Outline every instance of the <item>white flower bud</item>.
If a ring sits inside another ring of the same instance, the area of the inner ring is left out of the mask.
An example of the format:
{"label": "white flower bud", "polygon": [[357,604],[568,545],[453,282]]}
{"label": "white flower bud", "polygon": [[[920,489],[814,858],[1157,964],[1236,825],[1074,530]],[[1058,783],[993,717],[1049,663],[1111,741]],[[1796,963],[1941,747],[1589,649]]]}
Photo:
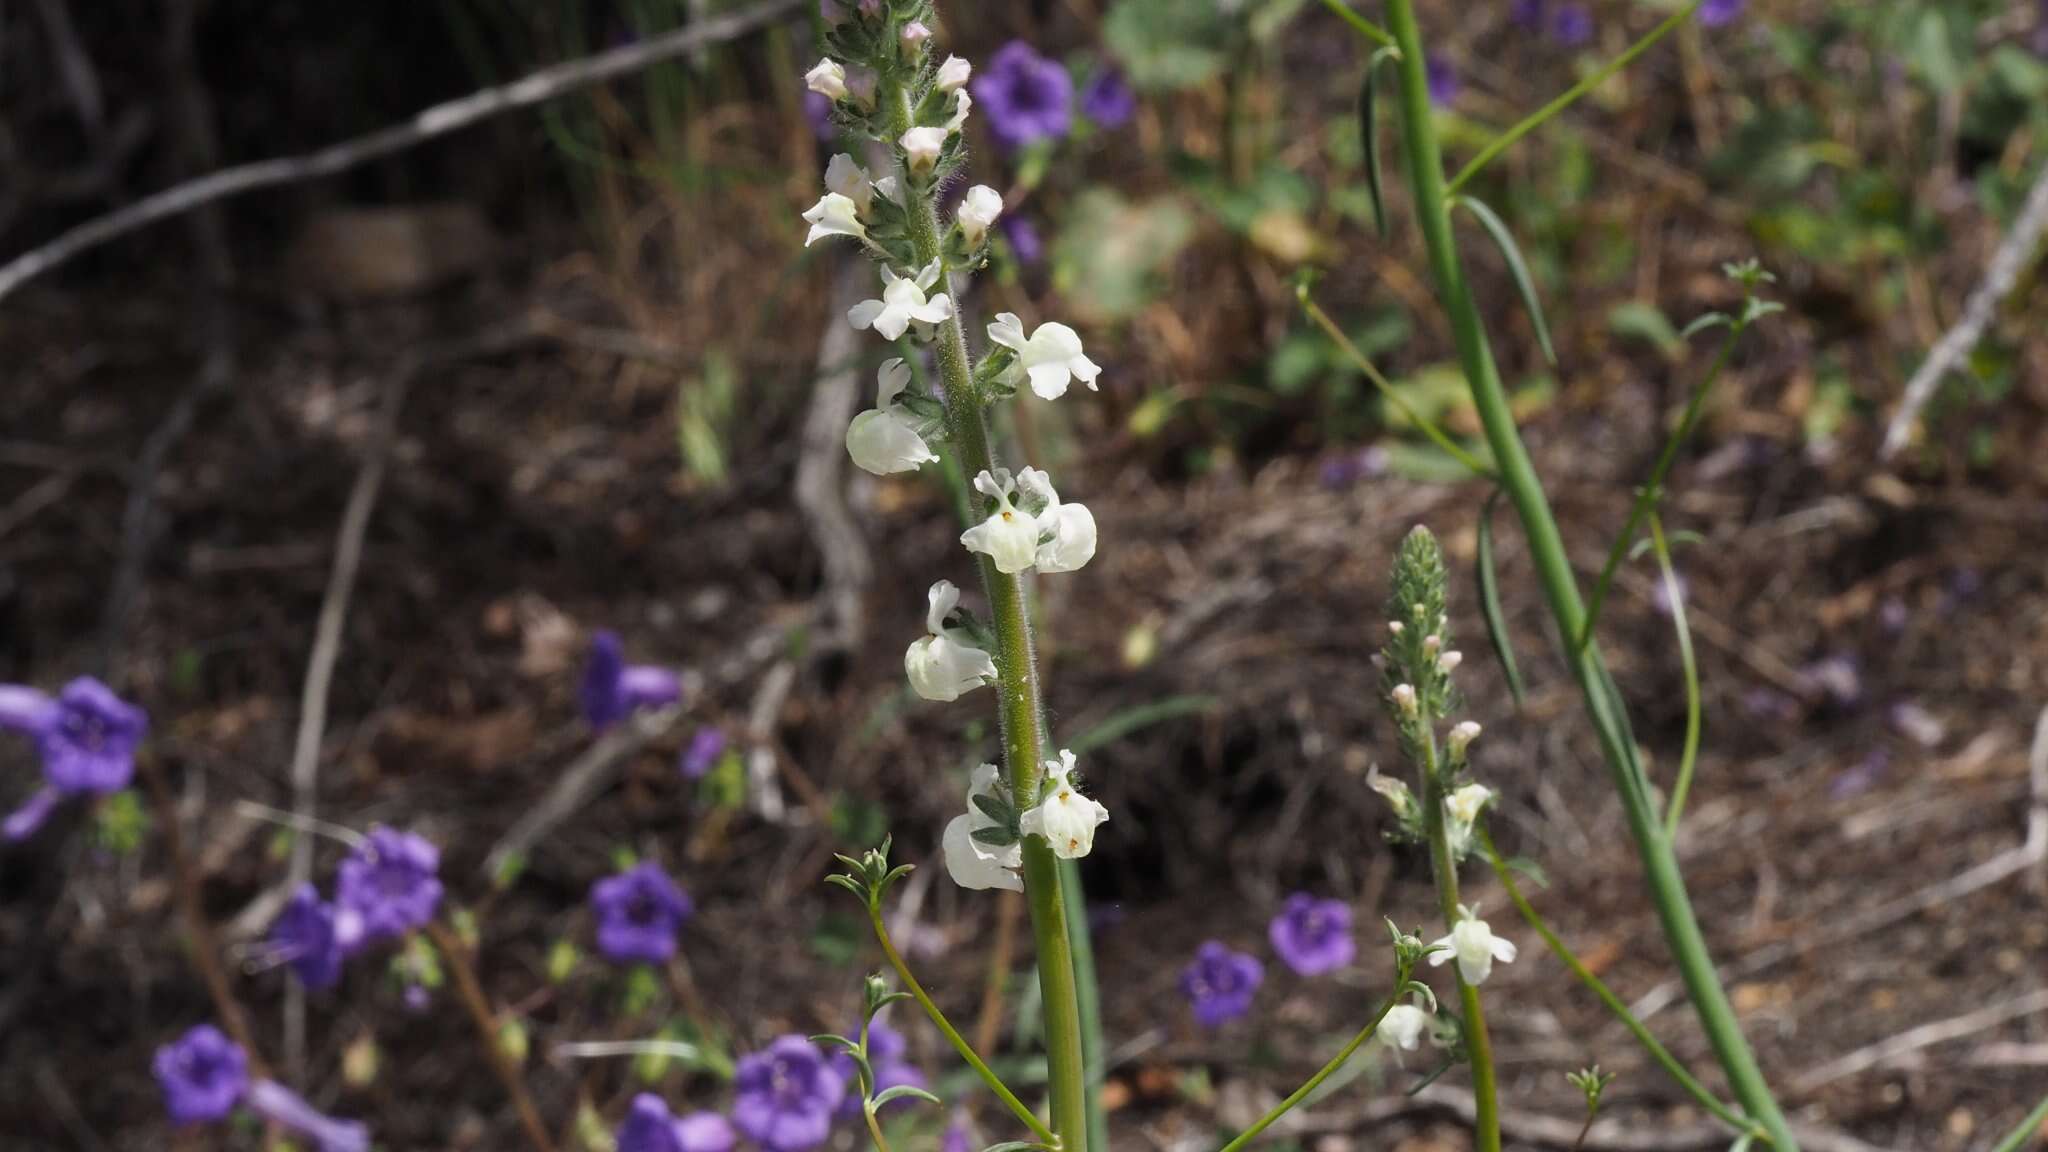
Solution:
{"label": "white flower bud", "polygon": [[968,61],[956,55],[949,55],[939,67],[936,74],[936,87],[943,92],[952,92],[960,90],[965,87],[971,77],[972,67]]}
{"label": "white flower bud", "polygon": [[1482,733],[1481,725],[1471,721],[1463,721],[1454,726],[1448,734],[1447,741],[1451,754],[1455,757],[1462,757],[1471,743]]}
{"label": "white flower bud", "polygon": [[1059,761],[1045,762],[1044,800],[1021,817],[1021,828],[1025,833],[1043,836],[1057,857],[1068,859],[1084,857],[1090,852],[1097,827],[1108,818],[1108,811],[1100,803],[1081,794],[1068,780],[1076,759],[1071,751],[1061,750]]}
{"label": "white flower bud", "polygon": [[1456,650],[1452,650],[1443,653],[1438,660],[1438,667],[1443,673],[1448,674],[1454,671],[1462,662],[1462,653]]}
{"label": "white flower bud", "polygon": [[955,93],[954,112],[945,124],[945,130],[949,133],[959,133],[964,127],[973,106],[973,98],[968,90],[962,89]]}
{"label": "white flower bud", "polygon": [[821,94],[834,101],[843,100],[848,94],[845,69],[837,62],[828,58],[820,60],[804,77],[809,90]]}
{"label": "white flower bud", "polygon": [[914,59],[932,37],[933,33],[929,27],[918,21],[913,21],[904,25],[899,34],[899,42],[906,58]]}
{"label": "white flower bud", "polygon": [[1386,799],[1397,817],[1405,821],[1410,818],[1416,808],[1413,794],[1403,781],[1381,774],[1378,764],[1374,764],[1368,769],[1367,784]]}
{"label": "white flower bud", "polygon": [[1412,685],[1403,683],[1395,686],[1390,693],[1392,699],[1399,709],[1405,714],[1411,716],[1415,715],[1417,710],[1417,698],[1415,690]]}
{"label": "white flower bud", "polygon": [[1430,1024],[1430,1015],[1423,1008],[1403,1002],[1394,1006],[1385,1013],[1375,1033],[1375,1039],[1390,1049],[1412,1051],[1417,1050],[1421,1036]]}
{"label": "white flower bud", "polygon": [[1441,641],[1439,636],[1433,633],[1425,636],[1423,643],[1423,650],[1426,655],[1435,655],[1441,647]]}
{"label": "white flower bud", "polygon": [[957,210],[957,221],[969,249],[978,248],[985,240],[989,230],[1001,215],[1004,205],[999,193],[987,185],[975,185],[968,190]]}
{"label": "white flower bud", "polygon": [[845,84],[848,99],[865,112],[872,112],[875,107],[879,76],[874,70],[862,67],[855,67],[846,73]]}
{"label": "white flower bud", "polygon": [[944,148],[948,135],[945,128],[922,126],[911,129],[904,133],[899,142],[906,155],[909,167],[913,173],[928,174],[933,170]]}
{"label": "white flower bud", "polygon": [[1467,913],[1453,928],[1451,932],[1433,943],[1450,947],[1452,952],[1434,952],[1428,960],[1432,966],[1440,966],[1455,957],[1460,974],[1466,984],[1476,986],[1482,984],[1490,975],[1494,961],[1513,962],[1518,952],[1513,942],[1493,935],[1487,923]]}
{"label": "white flower bud", "polygon": [[1403,633],[1405,626],[1401,621],[1396,620],[1394,621],[1389,621],[1387,625],[1390,635],[1398,637]]}

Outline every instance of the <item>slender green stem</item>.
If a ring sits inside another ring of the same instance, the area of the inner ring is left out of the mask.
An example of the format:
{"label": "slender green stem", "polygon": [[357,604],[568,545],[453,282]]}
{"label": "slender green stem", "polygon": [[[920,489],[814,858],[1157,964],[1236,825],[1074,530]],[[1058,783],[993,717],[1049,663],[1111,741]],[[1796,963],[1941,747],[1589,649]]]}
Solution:
{"label": "slender green stem", "polygon": [[1492,160],[1522,138],[1554,117],[1628,65],[1669,33],[1687,21],[1704,0],[1692,0],[1623,52],[1584,78],[1579,83],[1493,139],[1450,180],[1445,190],[1446,196],[1455,195]]}
{"label": "slender green stem", "polygon": [[1493,470],[1458,444],[1455,440],[1411,405],[1376,368],[1310,295],[1305,286],[1298,291],[1298,297],[1306,313],[1367,377],[1384,398],[1440,448],[1480,478],[1494,478]]}
{"label": "slender green stem", "polygon": [[[1452,850],[1445,818],[1445,794],[1439,774],[1437,752],[1431,717],[1423,715],[1420,725],[1423,732],[1422,801],[1424,829],[1429,845],[1435,884],[1448,933],[1462,919],[1456,857]],[[1460,966],[1453,964],[1464,1017],[1464,1040],[1472,1075],[1475,1104],[1475,1152],[1499,1152],[1501,1145],[1495,1070],[1488,1031],[1477,986],[1467,982]]]}
{"label": "slender green stem", "polygon": [[1374,42],[1383,46],[1394,46],[1394,41],[1391,35],[1353,10],[1342,0],[1322,0],[1323,5],[1355,29],[1359,34]]}
{"label": "slender green stem", "polygon": [[885,1139],[875,1111],[872,1107],[863,1107],[867,1127],[877,1152],[890,1152],[890,1148]]}
{"label": "slender green stem", "polygon": [[1525,897],[1514,878],[1513,872],[1496,847],[1487,828],[1481,825],[1476,833],[1507,896],[1520,915],[1579,980],[1616,1016],[1648,1053],[1690,1097],[1738,1133],[1752,1131],[1755,1126],[1725,1104],[1687,1071],[1681,1062],[1632,1014],[1626,1004],[1568,948]]}
{"label": "slender green stem", "polygon": [[888,932],[878,906],[871,905],[869,910],[872,929],[885,956],[903,984],[933,1023],[961,1057],[1003,1103],[1042,1141],[1055,1144],[1059,1137],[1005,1085],[941,1011],[901,957]]}
{"label": "slender green stem", "polygon": [[1219,1152],[1237,1152],[1307,1098],[1319,1086],[1348,1062],[1357,1049],[1374,1034],[1385,1016],[1398,1001],[1402,985],[1407,983],[1404,975],[1393,994],[1383,1001],[1370,1021],[1345,1044],[1336,1054],[1289,1096],[1223,1147]]}
{"label": "slender green stem", "polygon": [[1995,1146],[1992,1152],[2022,1152],[2048,1123],[2048,1097],[2044,1097],[2040,1104],[2010,1133]]}
{"label": "slender green stem", "polygon": [[1087,919],[1085,890],[1082,885],[1078,860],[1060,860],[1063,897],[1065,901],[1081,1025],[1081,1046],[1087,1093],[1087,1128],[1090,1146],[1099,1150],[1109,1149],[1106,1108],[1102,1104],[1101,1094],[1107,1071],[1100,1002],[1090,927]]}
{"label": "slender green stem", "polygon": [[[1084,1152],[1087,1147],[1087,1104],[1078,999],[1067,918],[1056,858],[1042,838],[1026,836],[1022,844],[1022,872],[1034,932],[1048,1064],[1053,1129],[1064,1152]],[[1008,781],[1021,808],[1037,796],[1044,761],[1040,698],[1026,595],[1020,577],[1000,572],[987,556],[977,556],[996,637],[997,691]],[[981,399],[973,386],[970,360],[957,302],[959,292],[947,277],[957,305],[940,327],[937,351],[948,436],[968,478],[996,467]],[[908,216],[914,257],[921,265],[942,259],[942,231],[933,198],[923,196]],[[912,118],[908,94],[899,87],[889,94],[893,136],[907,130]],[[901,188],[915,188],[908,171],[898,173]]]}
{"label": "slender green stem", "polygon": [[1689,439],[1702,414],[1706,397],[1731,358],[1743,328],[1738,325],[1731,327],[1706,375],[1693,391],[1684,414],[1662,448],[1648,479],[1638,492],[1622,531],[1616,538],[1586,608],[1585,621],[1576,637],[1575,646],[1582,651],[1589,645],[1600,614],[1620,565],[1633,545],[1639,528],[1661,497],[1663,484],[1684,442]]}
{"label": "slender green stem", "polygon": [[1701,695],[1699,675],[1684,603],[1683,593],[1659,517],[1653,510],[1649,518],[1652,546],[1658,562],[1670,606],[1680,652],[1686,697],[1686,728],[1680,762],[1665,816],[1665,835],[1667,839],[1676,839],[1682,811],[1695,773],[1701,736]]}
{"label": "slender green stem", "polygon": [[[1585,608],[1556,522],[1519,434],[1476,305],[1465,282],[1449,220],[1441,157],[1428,98],[1423,47],[1412,0],[1388,0],[1389,24],[1403,55],[1399,64],[1401,116],[1413,198],[1441,302],[1448,312],[1461,361],[1504,488],[1514,503],[1563,644],[1569,650],[1585,624]],[[1762,1123],[1781,1152],[1798,1147],[1743,1036],[1693,912],[1674,853],[1643,788],[1641,766],[1620,702],[1596,647],[1588,646],[1571,659],[1591,720],[1623,800],[1623,806],[1665,934],[1703,1028],[1742,1107]]]}

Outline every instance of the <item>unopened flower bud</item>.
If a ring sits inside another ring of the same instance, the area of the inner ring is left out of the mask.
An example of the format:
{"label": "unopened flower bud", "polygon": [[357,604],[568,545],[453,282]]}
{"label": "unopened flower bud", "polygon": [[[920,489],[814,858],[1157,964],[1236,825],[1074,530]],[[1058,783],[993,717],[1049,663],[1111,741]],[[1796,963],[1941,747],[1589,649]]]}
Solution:
{"label": "unopened flower bud", "polygon": [[954,92],[964,87],[971,77],[972,67],[968,61],[956,55],[949,55],[939,67],[936,76],[936,86],[942,92]]}
{"label": "unopened flower bud", "polygon": [[1417,710],[1417,698],[1415,688],[1411,685],[1404,683],[1396,686],[1392,689],[1391,696],[1394,702],[1403,713],[1410,716],[1415,715]]}
{"label": "unopened flower bud", "polygon": [[1438,659],[1438,666],[1443,673],[1448,674],[1454,671],[1462,662],[1462,653],[1456,650],[1444,652]]}
{"label": "unopened flower bud", "polygon": [[903,26],[899,34],[899,42],[906,58],[914,60],[932,36],[932,30],[922,22],[913,21]]}
{"label": "unopened flower bud", "polygon": [[1453,756],[1463,756],[1472,741],[1480,735],[1482,730],[1480,725],[1471,721],[1463,721],[1454,726],[1448,734],[1447,743]]}
{"label": "unopened flower bud", "polygon": [[989,229],[999,217],[1003,209],[1002,197],[994,189],[985,185],[976,185],[968,190],[957,211],[957,219],[964,239],[970,249],[978,248],[986,238]]}
{"label": "unopened flower bud", "polygon": [[942,127],[915,127],[904,133],[899,142],[906,155],[911,171],[920,175],[927,175],[934,169],[946,143],[947,133]]}
{"label": "unopened flower bud", "polygon": [[804,77],[808,89],[835,101],[843,99],[848,95],[845,69],[837,62],[828,58],[820,60]]}
{"label": "unopened flower bud", "polygon": [[1389,621],[1387,626],[1390,634],[1398,638],[1404,631],[1405,627],[1401,621],[1396,620]]}
{"label": "unopened flower bud", "polygon": [[1441,646],[1441,641],[1439,636],[1433,633],[1425,636],[1423,643],[1423,650],[1425,654],[1433,656],[1438,652]]}

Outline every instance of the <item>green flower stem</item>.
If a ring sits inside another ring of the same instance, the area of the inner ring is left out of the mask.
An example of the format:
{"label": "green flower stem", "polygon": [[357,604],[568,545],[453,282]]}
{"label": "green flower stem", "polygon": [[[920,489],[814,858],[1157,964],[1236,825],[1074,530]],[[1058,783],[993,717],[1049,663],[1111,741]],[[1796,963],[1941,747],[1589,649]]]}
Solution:
{"label": "green flower stem", "polygon": [[1652,545],[1666,589],[1680,651],[1686,698],[1686,726],[1681,758],[1665,816],[1664,833],[1667,839],[1675,840],[1683,809],[1695,773],[1701,736],[1701,693],[1698,669],[1681,588],[1659,516],[1653,511],[1648,519]]}
{"label": "green flower stem", "polygon": [[1490,830],[1482,825],[1475,830],[1498,879],[1516,910],[1552,951],[1618,1019],[1661,1067],[1698,1103],[1738,1133],[1753,1132],[1755,1126],[1721,1101],[1690,1073],[1607,986],[1561,940],[1521,892],[1512,871],[1490,837]]}
{"label": "green flower stem", "polygon": [[1451,437],[1411,405],[1378,370],[1312,297],[1304,284],[1296,293],[1306,313],[1364,374],[1385,399],[1441,449],[1479,477],[1493,479],[1494,471],[1462,447]]}
{"label": "green flower stem", "polygon": [[1322,0],[1323,5],[1350,25],[1361,35],[1383,46],[1394,46],[1394,40],[1387,32],[1360,15],[1341,0]]}
{"label": "green flower stem", "polygon": [[[1063,1152],[1085,1152],[1087,1145],[1087,1099],[1074,962],[1057,859],[1042,838],[1027,836],[1022,841],[1022,872],[1033,927],[1040,981],[1054,1133]],[[998,571],[987,556],[977,556],[996,637],[997,691],[1007,773],[1013,796],[1023,808],[1037,795],[1044,760],[1040,700],[1027,602],[1021,578]],[[957,294],[949,270],[945,282],[956,298],[953,315],[940,326],[937,349],[948,437],[968,479],[995,466],[982,400],[974,386]],[[915,259],[922,265],[941,259],[943,233],[932,197],[920,196],[908,215]],[[899,86],[890,94],[894,136],[908,129],[912,118],[908,94]],[[898,177],[905,192],[916,187],[906,170]]]}
{"label": "green flower stem", "polygon": [[1667,439],[1646,482],[1639,490],[1623,529],[1616,538],[1600,575],[1593,588],[1575,644],[1582,651],[1588,646],[1618,569],[1633,545],[1644,518],[1649,515],[1661,496],[1663,484],[1682,446],[1698,423],[1707,395],[1730,360],[1744,326],[1732,325],[1706,375],[1694,390],[1678,425]]}
{"label": "green flower stem", "polygon": [[872,929],[885,957],[911,995],[960,1056],[991,1090],[1040,1140],[1050,1144],[1057,1144],[1058,1136],[1006,1086],[944,1015],[903,960],[887,930],[879,906],[871,903],[869,910]]}
{"label": "green flower stem", "polygon": [[[1412,0],[1388,0],[1389,24],[1399,46],[1400,106],[1413,198],[1442,305],[1448,310],[1461,361],[1505,490],[1515,506],[1566,651],[1583,630],[1586,613],[1555,518],[1519,434],[1476,305],[1465,282],[1449,220],[1441,157],[1428,98],[1422,42]],[[1692,909],[1675,856],[1649,800],[1633,739],[1597,648],[1590,645],[1570,658],[1622,802],[1667,939],[1703,1028],[1741,1105],[1764,1125],[1778,1150],[1791,1152],[1798,1146],[1741,1032]]]}
{"label": "green flower stem", "polygon": [[1059,864],[1077,989],[1077,1006],[1080,1014],[1082,1055],[1087,1091],[1087,1129],[1090,1147],[1106,1151],[1109,1146],[1106,1110],[1103,1106],[1101,1093],[1106,1074],[1105,1047],[1100,1008],[1100,991],[1095,966],[1091,932],[1086,913],[1086,897],[1077,860],[1061,860]]}
{"label": "green flower stem", "polygon": [[1672,31],[1688,21],[1704,0],[1692,0],[1623,52],[1583,79],[1579,83],[1493,139],[1452,178],[1445,189],[1446,198],[1456,194],[1493,159],[1524,137],[1597,88]]}
{"label": "green flower stem", "polygon": [[890,1148],[885,1139],[875,1111],[872,1107],[864,1107],[863,1110],[867,1127],[877,1152],[891,1152]]}
{"label": "green flower stem", "polygon": [[2044,1097],[2040,1104],[2009,1134],[1996,1145],[1992,1152],[2023,1152],[2048,1120],[2048,1097]]}
{"label": "green flower stem", "polygon": [[[1461,920],[1460,897],[1456,858],[1451,848],[1445,818],[1445,797],[1439,771],[1432,717],[1425,714],[1419,722],[1424,735],[1421,808],[1440,905],[1448,933]],[[1471,1069],[1475,1102],[1475,1152],[1499,1152],[1501,1145],[1495,1070],[1489,1036],[1478,988],[1465,980],[1461,966],[1453,963],[1464,1019],[1464,1041]]]}
{"label": "green flower stem", "polygon": [[1307,1098],[1316,1088],[1347,1063],[1359,1047],[1374,1034],[1385,1016],[1398,1001],[1401,989],[1408,981],[1404,972],[1396,983],[1396,990],[1381,1005],[1370,1021],[1326,1063],[1297,1089],[1266,1114],[1223,1147],[1219,1152],[1237,1152]]}

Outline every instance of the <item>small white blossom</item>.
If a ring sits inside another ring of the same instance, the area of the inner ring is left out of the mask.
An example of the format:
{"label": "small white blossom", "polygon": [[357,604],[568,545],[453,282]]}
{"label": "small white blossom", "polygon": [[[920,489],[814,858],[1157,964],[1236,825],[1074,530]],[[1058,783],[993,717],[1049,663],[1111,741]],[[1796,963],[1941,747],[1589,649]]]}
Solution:
{"label": "small white blossom", "polygon": [[1423,643],[1423,650],[1426,655],[1434,656],[1439,650],[1441,646],[1441,641],[1439,636],[1433,633],[1425,636]]}
{"label": "small white blossom", "polygon": [[1461,787],[1450,794],[1445,800],[1446,811],[1453,821],[1469,829],[1475,823],[1483,808],[1493,795],[1492,791],[1483,785],[1473,783]]}
{"label": "small white blossom", "polygon": [[975,476],[974,485],[977,490],[997,501],[997,508],[985,520],[961,533],[961,542],[969,551],[989,556],[999,571],[1014,575],[1028,568],[1035,562],[1039,545],[1040,529],[1035,519],[1015,508],[1012,498],[1017,486],[1007,470],[994,474],[985,470]]}
{"label": "small white blossom", "polygon": [[1480,725],[1469,720],[1458,723],[1448,732],[1447,741],[1451,754],[1455,757],[1462,757],[1470,745],[1483,731]]}
{"label": "small white blossom", "polygon": [[973,100],[969,91],[963,88],[956,92],[954,112],[945,125],[945,129],[949,134],[961,132],[971,112]]}
{"label": "small white blossom", "polygon": [[825,173],[825,183],[828,191],[845,197],[853,203],[859,216],[865,219],[871,208],[875,187],[866,170],[847,154],[841,153],[835,155],[829,163]]}
{"label": "small white blossom", "polygon": [[971,77],[972,67],[970,62],[956,55],[949,55],[936,71],[936,87],[943,92],[951,92],[963,89]]}
{"label": "small white blossom", "polygon": [[982,764],[976,768],[972,780],[967,811],[949,822],[942,838],[942,849],[949,874],[960,887],[977,890],[994,888],[1022,892],[1022,882],[1016,871],[1021,865],[1021,845],[1014,843],[1000,849],[974,840],[974,831],[996,826],[996,822],[973,803],[973,796],[995,794],[999,771],[995,764]]}
{"label": "small white blossom", "polygon": [[1094,390],[1101,369],[1086,357],[1079,335],[1070,327],[1056,322],[1041,324],[1027,339],[1020,318],[1013,313],[1000,313],[987,330],[990,340],[1017,353],[1016,370],[1028,377],[1032,390],[1043,399],[1056,399],[1064,394],[1072,380],[1077,378]]}
{"label": "small white blossom", "polygon": [[1068,779],[1075,765],[1074,753],[1062,749],[1059,761],[1046,761],[1042,802],[1021,817],[1022,832],[1043,836],[1057,857],[1068,859],[1085,857],[1092,848],[1096,829],[1109,815],[1105,806],[1081,793]]}
{"label": "small white blossom", "polygon": [[1456,650],[1451,650],[1443,653],[1438,659],[1438,667],[1446,675],[1452,673],[1463,661],[1462,653]]}
{"label": "small white blossom", "polygon": [[1417,1051],[1421,1037],[1431,1022],[1430,1014],[1422,1008],[1412,1004],[1402,1003],[1394,1006],[1387,1011],[1375,1032],[1375,1038],[1391,1050]]}
{"label": "small white blossom", "polygon": [[1408,819],[1415,810],[1415,801],[1412,793],[1406,784],[1399,779],[1382,774],[1376,763],[1368,769],[1367,784],[1387,800],[1398,818]]}
{"label": "small white blossom", "polygon": [[803,219],[811,224],[805,243],[806,248],[820,239],[841,234],[865,241],[866,229],[860,218],[860,209],[855,201],[837,192],[828,192],[810,209],[803,213]]}
{"label": "small white blossom", "polygon": [[1387,626],[1390,634],[1396,637],[1400,636],[1404,630],[1404,624],[1400,621],[1388,621]]}
{"label": "small white blossom", "polygon": [[886,339],[899,339],[913,321],[929,324],[942,322],[952,315],[952,301],[943,293],[927,297],[927,290],[937,283],[940,272],[940,265],[935,261],[917,274],[915,279],[900,277],[885,264],[881,271],[885,286],[881,300],[867,300],[853,306],[846,315],[856,329],[872,328]]}
{"label": "small white blossom", "polygon": [[939,127],[922,126],[908,129],[898,141],[906,155],[911,172],[922,174],[932,172],[943,150],[948,136],[948,130]]}
{"label": "small white blossom", "polygon": [[943,623],[959,602],[959,589],[950,582],[942,580],[933,584],[928,591],[927,635],[912,643],[906,651],[904,661],[906,675],[916,693],[927,701],[948,702],[957,700],[962,694],[996,680],[997,670],[989,653],[980,648],[953,638]]}
{"label": "small white blossom", "polygon": [[1017,475],[1018,486],[1025,495],[1043,506],[1034,519],[1040,537],[1033,563],[1042,573],[1074,572],[1087,564],[1095,553],[1097,542],[1096,523],[1089,509],[1078,503],[1061,503],[1045,471],[1027,467]]}
{"label": "small white blossom", "polygon": [[986,238],[988,232],[1002,213],[1004,206],[1001,196],[995,189],[985,185],[975,185],[968,190],[957,210],[958,224],[969,249],[978,248]]}
{"label": "small white blossom", "polygon": [[845,69],[837,62],[827,58],[822,60],[805,75],[806,86],[811,90],[835,101],[843,99],[848,95]]}
{"label": "small white blossom", "polygon": [[847,429],[846,443],[849,454],[858,467],[875,474],[884,475],[916,470],[921,464],[939,459],[924,440],[918,419],[896,401],[911,379],[911,370],[900,357],[883,362],[878,377],[877,407],[857,414]]}
{"label": "small white blossom", "polygon": [[914,58],[932,37],[932,30],[920,21],[913,21],[903,26],[899,33],[899,41],[906,57]]}
{"label": "small white blossom", "polygon": [[1513,962],[1518,951],[1512,942],[1494,935],[1487,923],[1462,908],[1465,914],[1448,935],[1437,940],[1434,944],[1450,947],[1451,952],[1435,952],[1430,957],[1431,966],[1440,966],[1455,956],[1462,978],[1468,985],[1480,985],[1490,976],[1494,961]]}
{"label": "small white blossom", "polygon": [[1417,709],[1417,698],[1415,688],[1411,685],[1404,683],[1395,686],[1390,693],[1392,700],[1403,713],[1411,716],[1415,714]]}

